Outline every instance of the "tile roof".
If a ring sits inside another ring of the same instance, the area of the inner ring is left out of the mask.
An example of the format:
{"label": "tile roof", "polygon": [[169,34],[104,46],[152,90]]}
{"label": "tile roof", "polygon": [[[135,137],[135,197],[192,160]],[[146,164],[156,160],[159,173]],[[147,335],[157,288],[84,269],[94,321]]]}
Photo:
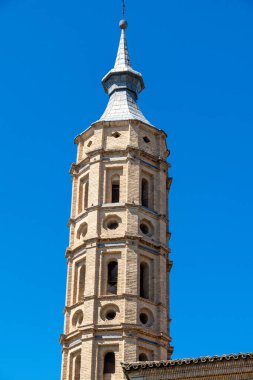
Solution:
{"label": "tile roof", "polygon": [[253,353],[240,353],[238,354],[233,354],[217,356],[218,355],[212,356],[206,356],[195,358],[188,358],[171,360],[161,361],[149,361],[145,362],[127,363],[122,363],[122,367],[123,367],[125,371],[145,369],[146,368],[163,368],[168,367],[188,365],[202,363],[209,363],[234,360],[238,360],[242,359],[245,360],[249,359],[253,359]]}
{"label": "tile roof", "polygon": [[133,95],[130,91],[115,91],[110,97],[108,104],[104,113],[99,120],[107,121],[124,120],[138,120],[144,123],[151,125],[148,121],[144,116],[139,108],[137,103]]}

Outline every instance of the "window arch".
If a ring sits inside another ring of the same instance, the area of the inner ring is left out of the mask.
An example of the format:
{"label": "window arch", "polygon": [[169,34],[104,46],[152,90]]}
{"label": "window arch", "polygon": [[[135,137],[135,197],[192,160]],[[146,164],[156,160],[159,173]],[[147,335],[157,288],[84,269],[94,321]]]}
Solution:
{"label": "window arch", "polygon": [[120,199],[120,179],[119,175],[116,175],[112,177],[111,184],[111,203],[118,203]]}
{"label": "window arch", "polygon": [[74,380],[80,380],[81,376],[80,378],[81,370],[81,356],[80,354],[76,356],[75,361],[74,376]]}
{"label": "window arch", "polygon": [[147,299],[149,299],[149,266],[147,263],[143,262],[140,265],[140,297]]}
{"label": "window arch", "polygon": [[117,294],[118,273],[118,262],[116,261],[112,261],[108,263],[107,270],[107,293],[110,294]]}
{"label": "window arch", "polygon": [[86,266],[87,265],[83,264],[80,269],[79,272],[79,278],[78,295],[78,301],[81,301],[83,298],[84,297],[85,285],[86,267]]}
{"label": "window arch", "polygon": [[74,314],[73,318],[72,319],[72,325],[73,327],[77,327],[82,324],[83,320],[83,314],[82,310],[77,310]]}
{"label": "window arch", "polygon": [[143,178],[141,184],[142,188],[141,189],[141,202],[142,206],[147,207],[149,207],[149,183],[147,179]]}
{"label": "window arch", "polygon": [[83,239],[86,235],[88,230],[88,224],[85,222],[81,224],[78,229],[77,232],[76,236],[78,240],[80,240],[82,236]]}
{"label": "window arch", "polygon": [[114,374],[115,372],[115,353],[113,352],[109,352],[105,355],[104,360],[104,371],[103,369],[104,374]]}

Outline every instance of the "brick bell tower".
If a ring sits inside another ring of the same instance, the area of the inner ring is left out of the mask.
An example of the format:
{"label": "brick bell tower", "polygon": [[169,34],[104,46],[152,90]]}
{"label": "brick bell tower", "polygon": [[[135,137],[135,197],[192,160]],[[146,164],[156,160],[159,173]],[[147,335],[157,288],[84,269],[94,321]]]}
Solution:
{"label": "brick bell tower", "polygon": [[125,33],[128,23],[123,19],[120,23],[121,34],[115,66],[102,80],[103,88],[110,98],[107,107],[101,118],[78,136],[75,140],[78,149],[77,162],[72,165],[71,172],[73,183],[71,217],[69,222],[70,234],[70,242],[66,254],[68,265],[64,333],[61,337],[62,351],[62,380],[120,380],[125,378],[120,363],[169,359],[172,352],[169,331],[169,302],[168,275],[171,267],[168,244],[170,235],[168,231],[168,196],[171,180],[168,176],[169,164],[165,161],[169,153],[166,144],[166,135],[163,131],[152,126],[142,113],[137,104],[137,96],[144,88],[143,76],[133,69],[130,62]]}

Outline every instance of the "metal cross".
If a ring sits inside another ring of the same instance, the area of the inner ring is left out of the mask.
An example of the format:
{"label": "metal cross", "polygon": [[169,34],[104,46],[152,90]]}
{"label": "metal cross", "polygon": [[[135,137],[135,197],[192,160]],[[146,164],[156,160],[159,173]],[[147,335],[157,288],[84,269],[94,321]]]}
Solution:
{"label": "metal cross", "polygon": [[125,19],[125,0],[122,0],[122,18]]}

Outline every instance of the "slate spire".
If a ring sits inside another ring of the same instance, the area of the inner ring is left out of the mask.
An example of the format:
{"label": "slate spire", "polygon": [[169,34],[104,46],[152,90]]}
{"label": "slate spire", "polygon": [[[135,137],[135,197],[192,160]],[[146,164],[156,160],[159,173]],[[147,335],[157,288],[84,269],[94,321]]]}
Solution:
{"label": "slate spire", "polygon": [[125,120],[138,120],[148,124],[150,124],[139,109],[137,102],[138,95],[144,88],[144,82],[141,74],[132,68],[127,44],[126,35],[127,21],[121,20],[119,25],[121,30],[121,35],[116,59],[114,67],[102,80],[102,83],[105,91],[109,96],[109,101],[106,109],[100,120],[106,121]]}
{"label": "slate spire", "polygon": [[126,37],[125,29],[122,29],[121,34],[118,50],[116,59],[114,67],[115,70],[123,70],[132,69],[128,49]]}

